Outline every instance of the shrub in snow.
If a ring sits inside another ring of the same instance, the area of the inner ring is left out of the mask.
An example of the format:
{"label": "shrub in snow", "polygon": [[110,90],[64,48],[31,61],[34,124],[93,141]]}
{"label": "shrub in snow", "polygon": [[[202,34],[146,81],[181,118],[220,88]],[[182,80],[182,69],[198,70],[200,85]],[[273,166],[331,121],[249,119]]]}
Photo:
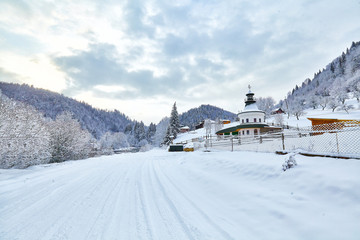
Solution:
{"label": "shrub in snow", "polygon": [[283,171],[287,171],[286,170],[291,168],[297,165],[295,158],[295,154],[291,154],[288,159],[285,159],[287,160],[283,163],[282,168],[283,166]]}
{"label": "shrub in snow", "polygon": [[139,151],[142,152],[150,151],[152,149],[152,145],[148,144],[147,144],[143,146],[142,145]]}

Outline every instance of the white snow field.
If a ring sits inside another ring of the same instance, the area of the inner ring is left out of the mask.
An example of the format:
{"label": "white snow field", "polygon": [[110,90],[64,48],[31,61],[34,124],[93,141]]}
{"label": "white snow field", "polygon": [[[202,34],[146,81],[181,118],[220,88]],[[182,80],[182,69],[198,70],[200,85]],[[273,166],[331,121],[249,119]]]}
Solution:
{"label": "white snow field", "polygon": [[287,157],[268,153],[240,152],[214,152],[170,153],[163,150],[153,150],[145,153],[124,154],[56,164],[36,166],[23,170],[16,169],[0,170],[0,239],[77,239],[163,239],[167,240],[176,239],[306,239],[360,239],[360,161],[296,156],[298,166],[283,172],[282,165]]}

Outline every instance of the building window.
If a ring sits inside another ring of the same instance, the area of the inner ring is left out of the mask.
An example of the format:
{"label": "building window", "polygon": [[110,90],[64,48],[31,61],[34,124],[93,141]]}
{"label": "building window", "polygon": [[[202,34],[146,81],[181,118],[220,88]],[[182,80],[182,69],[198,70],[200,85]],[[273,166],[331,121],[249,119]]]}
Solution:
{"label": "building window", "polygon": [[246,131],[247,133],[248,136],[250,133],[250,131],[249,130]]}
{"label": "building window", "polygon": [[242,123],[244,123],[244,119],[242,119]]}
{"label": "building window", "polygon": [[261,122],[261,118],[259,118],[259,122]]}
{"label": "building window", "polygon": [[258,130],[256,129],[254,129],[254,134],[258,135],[256,134],[258,134]]}
{"label": "building window", "polygon": [[242,132],[243,135],[245,135],[244,129]]}
{"label": "building window", "polygon": [[254,118],[254,122],[258,121],[256,120],[258,119]]}
{"label": "building window", "polygon": [[246,120],[246,123],[250,122],[249,121],[248,117]]}

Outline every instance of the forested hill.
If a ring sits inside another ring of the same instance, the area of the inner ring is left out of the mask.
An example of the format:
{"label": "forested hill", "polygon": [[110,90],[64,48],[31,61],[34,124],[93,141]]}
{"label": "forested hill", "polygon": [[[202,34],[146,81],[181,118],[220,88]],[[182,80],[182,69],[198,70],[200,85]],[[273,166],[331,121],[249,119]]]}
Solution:
{"label": "forested hill", "polygon": [[114,132],[123,132],[128,124],[134,125],[136,123],[118,111],[107,111],[94,108],[90,105],[83,102],[80,102],[57,93],[42,89],[35,88],[31,86],[24,84],[21,85],[17,84],[0,82],[0,89],[4,95],[10,98],[34,106],[39,111],[43,113],[45,117],[49,117],[53,119],[58,115],[65,111],[72,113],[73,117],[79,120],[82,126],[86,129],[95,137],[99,139],[106,131]]}
{"label": "forested hill", "polygon": [[[351,96],[354,97],[359,98],[360,92],[360,41],[358,42],[352,42],[351,47],[347,49],[338,57],[331,62],[324,68],[316,73],[312,79],[306,79],[301,86],[296,86],[292,91],[288,93],[287,100],[289,107],[298,108],[302,108],[309,107],[316,108],[317,105],[328,107],[328,103],[336,104],[340,107],[344,102],[344,98]],[[285,103],[287,102],[281,102],[286,109]],[[299,104],[303,106],[293,106]]]}
{"label": "forested hill", "polygon": [[181,124],[188,126],[192,129],[200,122],[206,119],[210,119],[214,120],[218,118],[221,119],[228,119],[232,121],[236,119],[236,114],[230,112],[214,106],[208,105],[201,105],[200,107],[191,109],[179,115],[179,119]]}

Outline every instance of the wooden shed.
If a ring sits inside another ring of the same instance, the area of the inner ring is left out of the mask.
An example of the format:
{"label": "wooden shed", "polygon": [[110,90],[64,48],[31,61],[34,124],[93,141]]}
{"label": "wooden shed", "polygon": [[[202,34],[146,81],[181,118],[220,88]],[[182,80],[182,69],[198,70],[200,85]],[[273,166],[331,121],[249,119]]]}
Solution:
{"label": "wooden shed", "polygon": [[325,132],[331,130],[337,130],[342,129],[347,126],[354,125],[358,125],[360,124],[360,120],[343,119],[327,118],[308,118],[312,123],[312,129],[315,131],[320,131],[316,133],[313,134],[316,135],[322,134]]}

